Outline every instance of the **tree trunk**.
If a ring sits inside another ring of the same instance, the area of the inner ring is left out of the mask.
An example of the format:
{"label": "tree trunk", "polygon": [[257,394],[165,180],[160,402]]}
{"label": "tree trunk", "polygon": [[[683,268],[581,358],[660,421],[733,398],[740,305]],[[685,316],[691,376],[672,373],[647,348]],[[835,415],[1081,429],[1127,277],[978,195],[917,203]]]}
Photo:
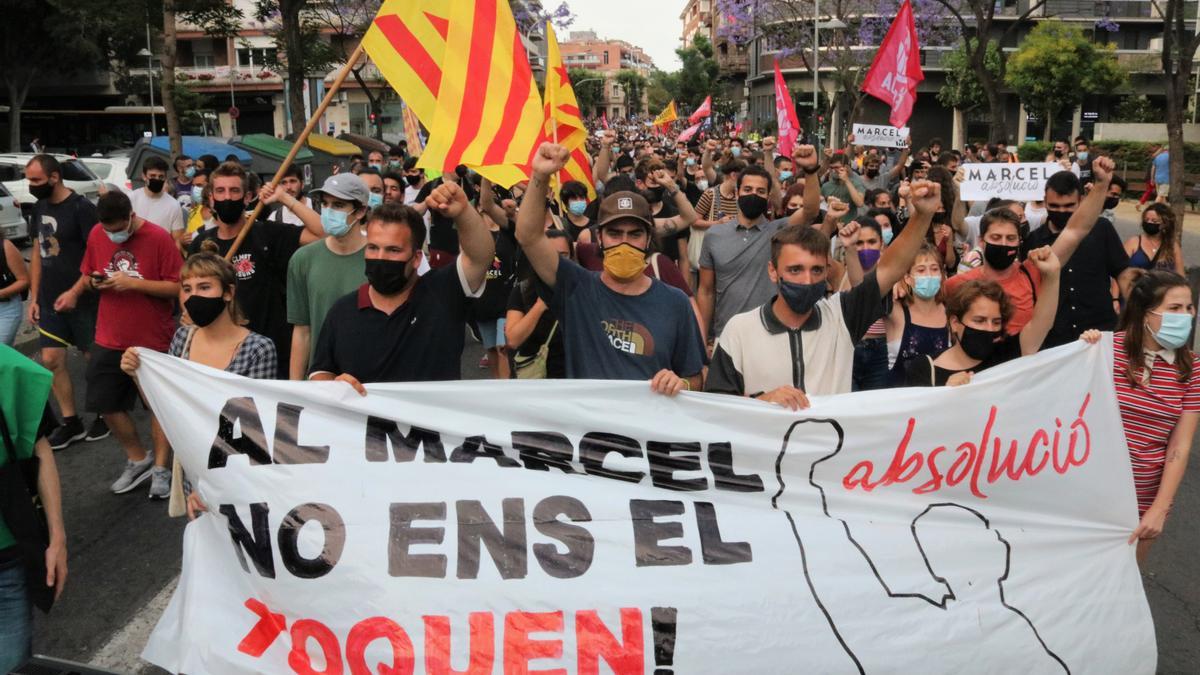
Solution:
{"label": "tree trunk", "polygon": [[183,155],[181,126],[174,99],[175,85],[175,71],[177,55],[175,0],[163,0],[163,49],[161,61],[162,66],[161,95],[165,113],[171,158]]}
{"label": "tree trunk", "polygon": [[981,72],[986,73],[986,67],[977,69],[976,74],[986,93],[990,116],[988,142],[994,142],[1002,138],[1008,138],[1006,120],[1005,97],[999,90],[998,84],[990,74],[980,76]]}
{"label": "tree trunk", "polygon": [[1053,116],[1047,111],[1043,135],[1043,141],[1050,142],[1052,139]]}
{"label": "tree trunk", "polygon": [[15,74],[5,79],[9,96],[9,152],[22,152],[20,139],[21,135],[21,115],[23,107],[33,75],[31,74],[22,85],[10,77],[16,77]]}
{"label": "tree trunk", "polygon": [[306,0],[280,0],[281,20],[286,49],[289,104],[292,133],[299,134],[306,124],[304,105],[304,90],[305,70],[303,57],[302,32],[300,22],[300,13]]}
{"label": "tree trunk", "polygon": [[375,139],[382,141],[382,96],[373,94],[362,77],[361,72],[364,66],[352,68],[351,72],[360,87],[368,99],[369,111],[375,115],[376,123],[373,130]]}
{"label": "tree trunk", "polygon": [[[1191,72],[1191,62],[1189,58],[1177,66],[1179,72],[1166,77],[1167,104],[1166,117],[1168,141],[1170,182],[1168,202],[1176,217],[1176,222],[1184,223],[1185,206],[1184,192],[1185,186],[1185,164],[1183,130],[1184,108],[1186,104]],[[1182,232],[1182,227],[1177,229]]]}

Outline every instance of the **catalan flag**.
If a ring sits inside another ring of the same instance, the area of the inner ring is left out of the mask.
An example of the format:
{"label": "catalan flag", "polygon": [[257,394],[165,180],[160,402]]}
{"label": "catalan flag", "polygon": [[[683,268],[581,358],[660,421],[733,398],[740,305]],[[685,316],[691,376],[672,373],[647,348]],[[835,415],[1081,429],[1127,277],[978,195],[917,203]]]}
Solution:
{"label": "catalan flag", "polygon": [[364,48],[381,73],[421,122],[429,126],[434,117],[442,76],[442,64],[445,54],[449,24],[447,3],[424,0],[386,0],[363,38]]}
{"label": "catalan flag", "polygon": [[666,108],[657,116],[653,122],[655,126],[660,128],[665,132],[672,122],[678,119],[675,101],[671,100]]}
{"label": "catalan flag", "polygon": [[431,133],[418,166],[448,171],[460,163],[476,167],[482,175],[489,176],[484,168],[497,165],[527,166],[543,132],[542,104],[528,59],[507,0],[476,0],[472,2],[448,3],[449,26],[435,113],[431,122],[425,122]]}
{"label": "catalan flag", "polygon": [[577,100],[561,56],[555,33],[551,24],[547,22],[546,27],[547,49],[547,68],[545,86],[545,135],[572,152],[567,164],[560,173],[559,182],[578,180],[587,185],[590,200],[596,197],[591,174],[589,157],[583,151],[587,138],[587,130],[581,118]]}

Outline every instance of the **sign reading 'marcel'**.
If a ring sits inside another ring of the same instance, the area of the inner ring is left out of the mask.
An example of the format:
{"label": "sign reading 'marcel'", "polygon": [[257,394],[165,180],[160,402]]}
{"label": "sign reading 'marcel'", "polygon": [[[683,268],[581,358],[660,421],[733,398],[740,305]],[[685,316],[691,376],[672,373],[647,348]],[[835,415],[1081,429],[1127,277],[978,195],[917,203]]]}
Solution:
{"label": "sign reading 'marcel'", "polygon": [[976,163],[964,164],[965,179],[960,186],[960,199],[967,201],[984,201],[995,197],[1025,201],[1041,201],[1044,197],[1046,180],[1055,173],[1064,170],[1061,165],[1051,162],[1036,162],[1034,163]]}

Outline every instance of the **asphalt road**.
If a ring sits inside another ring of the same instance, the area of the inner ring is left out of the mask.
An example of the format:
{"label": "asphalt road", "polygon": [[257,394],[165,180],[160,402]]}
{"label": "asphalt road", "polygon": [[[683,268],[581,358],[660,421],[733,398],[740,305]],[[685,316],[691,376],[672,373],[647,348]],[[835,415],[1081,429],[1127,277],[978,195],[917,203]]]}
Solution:
{"label": "asphalt road", "polygon": [[[37,653],[104,666],[122,672],[159,672],[136,659],[146,632],[180,568],[183,519],[168,519],[164,503],[147,499],[148,483],[127,495],[113,496],[107,488],[122,469],[123,453],[112,438],[97,442],[76,444],[56,454],[62,478],[71,575],[62,599],[49,616],[37,616],[34,648]],[[1200,486],[1196,457],[1180,491],[1165,534],[1152,553],[1143,577],[1157,632],[1160,673],[1200,673],[1200,585],[1197,581],[1196,553],[1200,550]],[[463,376],[472,380],[487,374],[477,366],[482,349],[469,339],[463,359]],[[1200,226],[1184,235],[1185,259],[1200,263]],[[1118,229],[1126,236],[1136,231],[1136,216],[1129,207],[1119,210]],[[76,355],[70,362],[75,382],[83,381],[83,360]],[[136,416],[144,437],[148,437],[148,426],[143,412]],[[1099,671],[1103,664],[1092,664]]]}

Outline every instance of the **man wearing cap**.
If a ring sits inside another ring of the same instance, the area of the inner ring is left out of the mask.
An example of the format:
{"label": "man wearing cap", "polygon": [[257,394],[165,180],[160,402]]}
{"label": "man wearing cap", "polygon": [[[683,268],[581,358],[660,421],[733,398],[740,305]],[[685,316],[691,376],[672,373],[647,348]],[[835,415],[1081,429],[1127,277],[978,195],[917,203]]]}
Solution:
{"label": "man wearing cap", "polygon": [[649,380],[653,391],[668,395],[699,387],[705,359],[704,346],[686,294],[643,274],[654,225],[648,202],[636,192],[617,192],[605,198],[600,206],[597,227],[604,268],[598,273],[588,271],[567,258],[561,258],[543,232],[548,179],[564,166],[570,153],[558,144],[542,143],[532,162],[533,173],[517,218],[517,237],[533,269],[544,284],[550,310],[562,323],[569,378]]}

